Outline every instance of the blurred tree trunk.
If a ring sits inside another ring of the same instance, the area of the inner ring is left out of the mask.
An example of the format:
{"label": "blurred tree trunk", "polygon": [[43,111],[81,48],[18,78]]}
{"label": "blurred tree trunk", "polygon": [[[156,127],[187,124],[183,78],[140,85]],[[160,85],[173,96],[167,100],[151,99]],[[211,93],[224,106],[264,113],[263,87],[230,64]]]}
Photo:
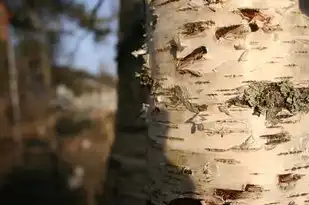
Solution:
{"label": "blurred tree trunk", "polygon": [[21,40],[16,48],[16,57],[19,70],[19,88],[20,92],[22,123],[29,126],[31,123],[38,124],[39,127],[31,133],[24,133],[30,137],[44,137],[51,134],[47,132],[48,125],[40,122],[47,122],[48,114],[48,108],[51,96],[50,79],[50,70],[51,68],[47,45],[44,39],[46,34],[42,32],[37,33],[24,31],[17,31],[23,34],[23,40]]}
{"label": "blurred tree trunk", "polygon": [[[309,89],[308,85],[309,75],[308,68],[309,20],[299,11],[298,2],[287,0],[262,0],[242,1],[236,0],[216,1],[156,0],[151,4],[154,8],[154,14],[158,17],[155,29],[151,31],[150,54],[152,58],[151,64],[156,86],[154,90],[156,99],[151,108],[159,108],[160,112],[151,118],[149,136],[151,143],[149,154],[149,166],[152,182],[150,195],[152,204],[168,204],[174,199],[184,197],[203,199],[207,204],[246,204],[250,205],[273,204],[308,204],[308,151]],[[160,145],[165,152],[168,159],[177,169],[171,169],[162,163]],[[190,177],[194,187],[188,187],[181,182],[183,175]],[[163,129],[167,134],[162,136]],[[174,44],[179,40],[181,44]],[[176,199],[173,204],[178,204]]]}
{"label": "blurred tree trunk", "polygon": [[[46,120],[48,109],[48,105],[50,98],[50,63],[47,45],[43,38],[46,38],[44,31],[35,31],[31,32],[22,30],[14,30],[22,36],[22,39],[17,47],[13,43],[14,38],[9,30],[9,20],[7,15],[1,15],[1,30],[0,34],[3,42],[1,63],[2,69],[1,74],[1,81],[2,85],[1,92],[1,108],[3,112],[1,123],[5,129],[1,129],[1,137],[7,137],[12,136],[12,128],[16,126],[16,123],[21,123],[21,131],[22,135],[33,135],[30,137],[37,137],[40,135],[45,135],[46,127],[42,122]],[[17,81],[16,89],[12,87],[14,79],[10,80],[11,72],[15,66],[18,73],[16,73]],[[16,115],[15,110],[19,109],[21,111],[19,119],[15,119]],[[6,6],[0,5],[3,13],[5,14]],[[17,96],[11,96],[14,92]],[[31,125],[36,124],[38,125],[31,126]],[[16,100],[21,102],[15,102]]]}
{"label": "blurred tree trunk", "polygon": [[144,59],[140,57],[136,58],[130,52],[139,49],[144,42],[143,33],[144,35],[143,22],[143,0],[121,0],[119,40],[118,47],[118,58],[117,56],[119,81],[118,88],[118,104],[116,118],[116,125],[115,129],[116,135],[110,156],[109,165],[106,178],[105,195],[105,204],[113,205],[114,204],[120,205],[131,204],[145,204],[146,196],[142,191],[146,183],[146,141],[147,127],[143,121],[138,118],[141,106],[141,104],[147,100],[147,91],[141,89],[139,82],[135,76],[135,72],[140,72]]}
{"label": "blurred tree trunk", "polygon": [[52,128],[52,124],[48,118],[48,107],[50,99],[50,63],[47,50],[44,46],[44,42],[40,42],[34,36],[44,37],[44,32],[33,32],[29,35],[25,35],[25,31],[16,31],[22,33],[23,38],[16,47],[13,33],[10,29],[9,19],[5,12],[6,6],[0,4],[3,14],[0,19],[1,23],[1,40],[3,43],[1,46],[2,51],[1,64],[1,91],[0,105],[2,113],[0,129],[1,127],[0,138],[10,138],[20,145],[17,164],[22,163],[24,151],[23,146],[23,139],[30,139],[50,140]]}
{"label": "blurred tree trunk", "polygon": [[8,39],[8,13],[5,6],[1,3],[0,4],[0,10],[3,15],[1,15],[0,22],[1,26],[0,35],[0,48],[1,52],[0,63],[0,75],[1,79],[0,96],[0,110],[2,114],[1,113],[0,122],[0,138],[6,137],[11,134],[11,124],[7,117],[6,112],[7,114],[7,107],[10,102],[9,87],[9,82],[8,61],[8,43],[7,45]]}

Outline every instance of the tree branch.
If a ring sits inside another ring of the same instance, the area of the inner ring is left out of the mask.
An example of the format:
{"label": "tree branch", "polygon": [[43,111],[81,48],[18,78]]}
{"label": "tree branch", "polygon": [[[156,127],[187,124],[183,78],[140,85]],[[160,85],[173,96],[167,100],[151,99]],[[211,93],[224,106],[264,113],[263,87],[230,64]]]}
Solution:
{"label": "tree branch", "polygon": [[[76,53],[79,49],[83,41],[88,37],[90,33],[88,32],[83,35],[79,36],[79,39],[78,37],[77,42],[74,48],[70,53],[68,56],[68,57],[70,64],[72,63],[75,57]],[[104,0],[98,0],[96,4],[93,8],[90,15],[90,22],[91,26],[93,26],[97,17],[97,13],[99,9],[102,5],[104,2]]]}

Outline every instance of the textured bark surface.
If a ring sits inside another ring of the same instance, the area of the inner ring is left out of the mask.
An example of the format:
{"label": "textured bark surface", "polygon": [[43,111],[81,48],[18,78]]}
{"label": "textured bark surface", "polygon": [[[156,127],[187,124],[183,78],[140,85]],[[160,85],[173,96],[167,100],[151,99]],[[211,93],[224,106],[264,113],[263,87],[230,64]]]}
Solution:
{"label": "textured bark surface", "polygon": [[[151,66],[156,84],[154,91],[155,99],[151,108],[160,112],[152,112],[149,131],[150,144],[149,153],[149,164],[152,181],[150,192],[152,204],[168,203],[175,198],[188,197],[202,199],[207,204],[248,204],[252,205],[271,204],[308,204],[308,170],[309,166],[308,139],[309,75],[307,64],[309,40],[308,21],[304,14],[308,9],[305,1],[281,0],[253,0],[249,1],[237,0],[156,0],[151,2],[157,21],[149,46],[151,58]],[[181,44],[175,44],[178,38]]]}

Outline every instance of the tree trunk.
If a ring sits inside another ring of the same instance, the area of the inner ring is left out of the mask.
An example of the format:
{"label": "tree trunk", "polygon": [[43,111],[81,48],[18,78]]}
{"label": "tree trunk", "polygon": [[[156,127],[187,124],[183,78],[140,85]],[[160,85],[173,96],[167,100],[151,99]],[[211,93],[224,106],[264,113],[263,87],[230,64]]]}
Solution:
{"label": "tree trunk", "polygon": [[135,78],[135,73],[140,71],[143,63],[143,57],[136,58],[130,53],[139,48],[144,43],[143,12],[143,0],[121,0],[120,21],[118,51],[117,61],[118,63],[118,73],[119,83],[117,88],[118,100],[115,131],[115,138],[110,155],[109,164],[106,176],[106,182],[104,188],[104,195],[102,203],[110,205],[127,205],[131,204],[138,205],[144,205],[147,199],[144,190],[147,178],[146,160],[147,126],[143,120],[139,119],[139,114],[141,105],[147,98],[147,92],[141,88],[139,81]]}
{"label": "tree trunk", "polygon": [[208,204],[246,204],[250,205],[273,204],[308,204],[308,177],[307,173],[309,166],[308,142],[309,98],[309,73],[306,66],[309,41],[308,19],[300,10],[307,13],[306,3],[287,0],[206,0],[155,0],[150,4],[154,9],[153,15],[157,17],[154,29],[148,28],[152,39],[149,44],[150,62],[154,80],[149,132],[149,165],[152,181],[150,195],[152,204],[184,204],[201,200]]}

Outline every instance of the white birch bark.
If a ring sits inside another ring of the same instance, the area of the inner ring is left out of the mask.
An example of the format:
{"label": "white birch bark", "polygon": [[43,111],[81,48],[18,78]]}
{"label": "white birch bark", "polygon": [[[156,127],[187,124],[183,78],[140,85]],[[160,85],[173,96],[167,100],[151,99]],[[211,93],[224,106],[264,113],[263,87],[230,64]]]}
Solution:
{"label": "white birch bark", "polygon": [[[251,205],[274,204],[309,204],[308,177],[309,160],[308,143],[308,85],[309,75],[308,66],[309,26],[307,18],[299,9],[299,2],[291,0],[156,0],[151,2],[158,20],[154,30],[149,32],[152,39],[149,43],[152,73],[159,88],[154,89],[154,101],[151,108],[159,108],[161,112],[152,112],[150,119],[149,136],[150,145],[149,152],[149,165],[152,182],[150,190],[152,204],[165,204],[176,198],[187,197],[202,199],[207,204],[246,204]],[[205,46],[207,53],[199,60],[192,58],[187,61],[185,57],[200,46]],[[170,41],[178,36],[182,45],[178,47],[176,58],[172,55]],[[183,25],[199,21],[199,25],[191,25],[190,30],[185,30]]]}

